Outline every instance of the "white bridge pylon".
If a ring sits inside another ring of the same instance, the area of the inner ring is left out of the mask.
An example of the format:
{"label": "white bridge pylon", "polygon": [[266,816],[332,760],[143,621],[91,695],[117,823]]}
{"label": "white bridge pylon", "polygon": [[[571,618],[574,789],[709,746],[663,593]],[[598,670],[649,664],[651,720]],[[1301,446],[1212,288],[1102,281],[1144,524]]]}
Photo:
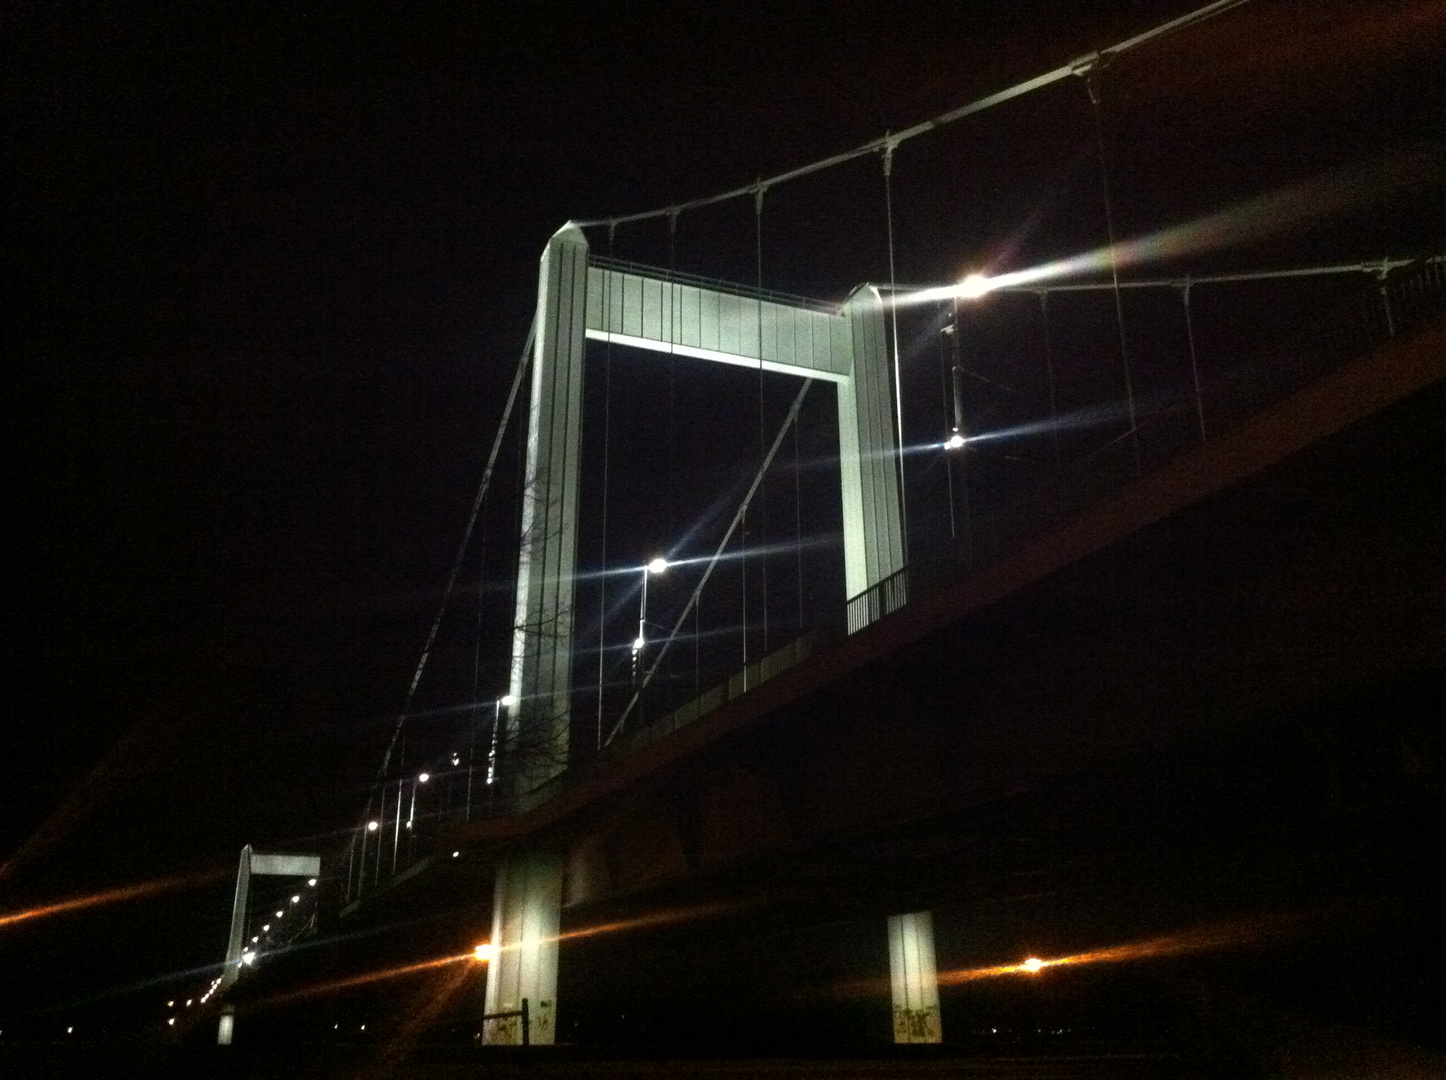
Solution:
{"label": "white bridge pylon", "polygon": [[[905,562],[894,408],[884,305],[878,289],[864,284],[835,311],[753,295],[745,287],[714,286],[591,262],[583,230],[570,222],[550,238],[541,259],[532,364],[515,622],[507,727],[512,789],[521,795],[536,789],[565,769],[568,750],[585,350],[589,339],[831,382],[836,386],[846,593],[841,603],[903,570]],[[561,861],[521,852],[499,864],[494,907],[504,917],[495,923],[494,955],[508,960],[488,966],[488,1001],[556,1002],[557,950],[533,934],[507,932],[525,922],[508,914],[560,904]],[[889,604],[865,606],[872,615],[886,614],[905,600],[902,588],[889,589]],[[511,1029],[489,1024],[484,1041],[513,1041]]]}
{"label": "white bridge pylon", "polygon": [[569,223],[550,239],[541,260],[528,427],[517,598],[508,717],[510,744],[550,747],[549,761],[531,767],[514,759],[521,790],[530,790],[560,770],[565,760],[570,690],[585,341],[594,340],[832,382],[837,394],[846,597],[858,595],[904,568],[904,555],[897,452],[884,305],[877,288],[862,285],[835,311],[704,285],[591,263],[583,230]]}

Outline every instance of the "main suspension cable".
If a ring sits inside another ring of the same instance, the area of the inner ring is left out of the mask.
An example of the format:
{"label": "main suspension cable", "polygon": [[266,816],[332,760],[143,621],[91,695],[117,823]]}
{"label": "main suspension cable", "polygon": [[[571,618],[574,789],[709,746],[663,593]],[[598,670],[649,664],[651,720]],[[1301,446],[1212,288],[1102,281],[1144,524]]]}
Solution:
{"label": "main suspension cable", "polygon": [[895,133],[885,135],[853,148],[773,176],[716,194],[657,209],[603,218],[575,221],[579,227],[614,226],[697,209],[753,195],[760,186],[771,187],[823,171],[859,158],[874,154],[972,115],[979,113],[1067,78],[1084,74],[1097,64],[1120,56],[1146,44],[1203,22],[1249,2],[1245,0],[1216,0],[1201,8],[1108,47],[1085,55],[1054,69]]}
{"label": "main suspension cable", "polygon": [[393,752],[400,738],[420,681],[424,672],[463,565],[471,536],[490,487],[500,449],[530,360],[537,329],[537,319],[534,315],[513,379],[504,409],[458,550],[452,565],[437,614],[430,628],[380,769],[378,779],[384,783]]}

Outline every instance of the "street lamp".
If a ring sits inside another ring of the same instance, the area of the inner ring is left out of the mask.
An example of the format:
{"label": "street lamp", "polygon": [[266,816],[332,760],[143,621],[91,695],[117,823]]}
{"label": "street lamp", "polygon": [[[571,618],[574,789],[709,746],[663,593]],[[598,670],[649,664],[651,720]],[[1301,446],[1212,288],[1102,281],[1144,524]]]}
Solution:
{"label": "street lamp", "polygon": [[486,784],[492,785],[495,778],[499,743],[500,721],[500,712],[503,707],[511,708],[517,704],[518,698],[514,695],[509,694],[501,697],[494,702],[494,723],[488,759],[488,766]]}
{"label": "street lamp", "polygon": [[949,329],[951,333],[953,350],[953,362],[950,372],[950,383],[952,394],[952,421],[951,432],[945,443],[945,447],[950,450],[958,450],[964,447],[966,440],[964,433],[965,428],[963,402],[963,371],[960,360],[959,323],[959,312],[957,299],[954,306],[954,317]]}
{"label": "street lamp", "polygon": [[[495,782],[500,741],[500,716],[502,708],[515,706],[519,698],[511,694],[506,694],[494,700],[493,727],[489,743],[485,784],[489,787]],[[464,820],[470,820],[474,770],[476,726],[474,721],[471,727],[471,738],[469,744]]]}
{"label": "street lamp", "polygon": [[968,300],[975,300],[981,298],[995,287],[994,283],[982,273],[975,272],[967,275],[959,284],[957,288],[959,297]]}
{"label": "street lamp", "polygon": [[632,645],[632,669],[633,681],[636,686],[640,682],[642,653],[646,645],[646,635],[648,584],[650,576],[664,574],[670,566],[664,557],[655,557],[642,568],[642,585],[638,633]]}
{"label": "street lamp", "polygon": [[413,829],[416,816],[416,805],[418,786],[427,783],[431,778],[429,773],[424,771],[419,774],[413,782],[406,827],[409,831]]}

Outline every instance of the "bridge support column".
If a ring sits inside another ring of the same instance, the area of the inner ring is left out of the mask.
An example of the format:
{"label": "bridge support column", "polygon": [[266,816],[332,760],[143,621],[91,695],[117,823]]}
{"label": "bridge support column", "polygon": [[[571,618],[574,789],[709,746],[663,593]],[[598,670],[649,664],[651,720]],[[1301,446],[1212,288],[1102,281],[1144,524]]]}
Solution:
{"label": "bridge support column", "polygon": [[577,517],[580,472],[588,244],[580,229],[568,224],[551,238],[541,258],[527,439],[510,692],[515,701],[507,710],[505,751],[513,758],[507,774],[515,794],[523,798],[563,770],[567,762],[569,728]]}
{"label": "bridge support column", "polygon": [[895,1043],[940,1043],[942,1035],[931,911],[888,917],[894,1036]]}
{"label": "bridge support column", "polygon": [[[558,968],[558,939],[562,893],[562,861],[555,854],[519,853],[503,858],[496,870],[491,944],[494,952],[488,968],[485,1007],[486,1015],[518,1011],[524,998],[528,1001],[531,1044],[552,1044],[555,1040],[556,992]],[[522,1030],[516,1019],[485,1022],[483,1041],[489,1044],[516,1045],[522,1042]]]}
{"label": "bridge support column", "polygon": [[[906,564],[895,428],[890,387],[885,311],[880,294],[870,285],[859,288],[840,311],[850,322],[851,377],[837,384],[846,595],[851,601],[900,572]],[[900,576],[879,593],[849,604],[848,629],[851,634],[907,602],[906,583]]]}

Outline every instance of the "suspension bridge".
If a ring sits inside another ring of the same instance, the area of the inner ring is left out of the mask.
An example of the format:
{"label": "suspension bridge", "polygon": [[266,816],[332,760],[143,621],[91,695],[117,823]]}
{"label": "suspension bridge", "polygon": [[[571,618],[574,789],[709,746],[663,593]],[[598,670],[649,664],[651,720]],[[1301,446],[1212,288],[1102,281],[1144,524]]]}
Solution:
{"label": "suspension bridge", "polygon": [[[592,958],[569,980],[569,953],[629,929],[727,925],[737,949],[763,926],[803,956],[840,917],[877,930],[838,1007],[862,1017],[879,1000],[896,1042],[940,1042],[952,1029],[940,995],[973,979],[953,931],[1013,889],[1011,874],[1049,875],[1091,814],[1069,778],[1101,785],[1138,757],[1317,699],[1440,669],[1441,609],[1419,599],[1441,583],[1429,426],[1446,368],[1446,259],[1439,250],[1351,251],[1329,238],[1237,262],[1253,235],[1322,237],[1367,200],[1403,208],[1404,234],[1426,239],[1420,192],[1439,191],[1439,161],[1408,150],[1123,231],[1122,203],[1150,204],[1120,150],[1134,60],[1251,13],[1244,0],[1224,0],[921,123],[809,165],[676,206],[564,224],[541,252],[537,307],[453,569],[370,795],[337,849],[319,852],[343,942],[432,906],[446,915],[425,937],[451,962],[486,942],[486,997],[463,1008],[469,1036],[496,1044],[582,1039],[567,996],[624,1027],[600,1001],[683,993],[665,974],[623,973]],[[1024,236],[968,266],[958,253],[983,250],[949,180],[976,121],[1041,100],[1088,134],[1061,184],[1062,239]],[[244,1007],[251,966],[300,942],[305,889],[281,907],[238,899],[219,1008]],[[242,872],[319,875],[314,861],[246,853]],[[1005,840],[1026,819],[1052,854],[1022,865]],[[1202,765],[1177,798],[1226,813]],[[841,230],[874,237],[869,259],[854,236],[823,257],[810,243]],[[489,591],[489,568],[511,560],[509,588]],[[1121,895],[1153,877],[1136,866],[1112,886]],[[1415,503],[1383,509],[1379,492],[1394,487]],[[1388,543],[1408,534],[1410,554],[1381,561]],[[1163,795],[1149,804],[1168,817],[1182,806]]]}

